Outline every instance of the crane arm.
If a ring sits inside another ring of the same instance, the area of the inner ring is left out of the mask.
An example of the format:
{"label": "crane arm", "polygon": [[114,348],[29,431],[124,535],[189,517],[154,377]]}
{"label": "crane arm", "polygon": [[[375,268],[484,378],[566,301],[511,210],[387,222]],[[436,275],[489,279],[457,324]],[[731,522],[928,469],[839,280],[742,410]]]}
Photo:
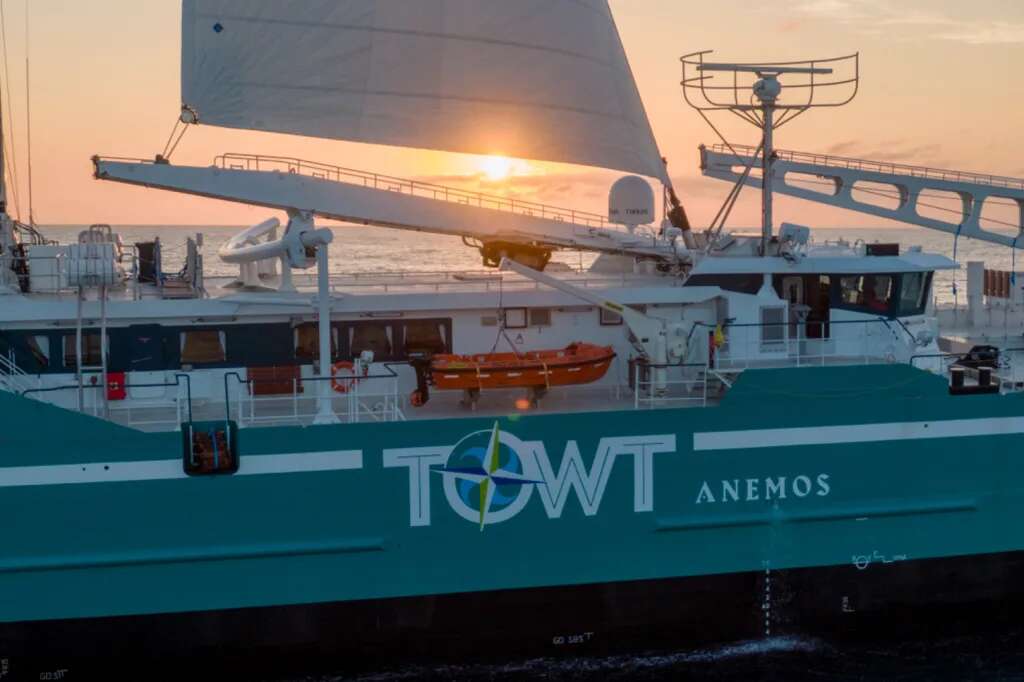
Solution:
{"label": "crane arm", "polygon": [[664,362],[663,351],[659,351],[659,346],[664,350],[665,325],[664,321],[644,314],[630,307],[608,299],[592,291],[581,288],[507,258],[503,258],[500,264],[500,271],[512,271],[524,277],[551,287],[621,316],[624,322],[637,339],[648,359],[654,362]]}

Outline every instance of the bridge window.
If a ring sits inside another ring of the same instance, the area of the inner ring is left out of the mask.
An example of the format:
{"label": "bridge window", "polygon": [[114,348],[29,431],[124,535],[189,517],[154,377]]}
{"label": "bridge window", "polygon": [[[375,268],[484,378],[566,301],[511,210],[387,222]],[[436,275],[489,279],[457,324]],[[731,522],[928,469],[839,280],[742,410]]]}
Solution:
{"label": "bridge window", "polygon": [[181,365],[187,365],[221,363],[226,360],[226,337],[224,331],[214,330],[191,330],[180,332]]}
{"label": "bridge window", "polygon": [[928,292],[930,287],[931,273],[918,272],[901,274],[900,283],[897,314],[902,316],[922,314],[926,308]]}
{"label": "bridge window", "polygon": [[839,306],[846,308],[871,313],[886,314],[890,311],[893,295],[895,277],[891,275],[865,274],[863,275],[848,275],[839,277]]}

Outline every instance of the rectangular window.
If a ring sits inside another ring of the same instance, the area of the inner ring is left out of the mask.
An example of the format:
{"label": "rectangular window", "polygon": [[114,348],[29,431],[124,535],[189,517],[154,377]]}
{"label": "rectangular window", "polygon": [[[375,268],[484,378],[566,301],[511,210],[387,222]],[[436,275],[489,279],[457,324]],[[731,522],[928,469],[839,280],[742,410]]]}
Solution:
{"label": "rectangular window", "polygon": [[186,365],[220,363],[226,361],[226,337],[224,332],[219,330],[193,330],[180,332],[180,342],[181,364]]}
{"label": "rectangular window", "polygon": [[617,326],[623,324],[623,318],[617,313],[607,310],[604,308],[599,308],[599,316],[600,325],[605,326]]}
{"label": "rectangular window", "polygon": [[898,301],[898,315],[915,315],[923,313],[926,306],[930,273],[916,272],[918,273],[903,273],[900,278],[900,289]]}
{"label": "rectangular window", "polygon": [[783,344],[786,338],[786,308],[782,306],[761,307],[761,341],[763,346],[773,346]]}
{"label": "rectangular window", "polygon": [[865,275],[863,279],[864,305],[870,312],[888,313],[893,295],[894,276],[890,275]]}
{"label": "rectangular window", "polygon": [[33,359],[37,368],[44,370],[49,367],[50,361],[50,345],[49,338],[44,335],[26,335],[25,340],[26,350]]}
{"label": "rectangular window", "polygon": [[849,275],[840,277],[840,305],[846,308],[868,313],[887,314],[890,310],[890,305],[893,299],[894,275],[867,275]]}
{"label": "rectangular window", "polygon": [[506,308],[504,312],[505,327],[509,329],[521,329],[528,327],[527,308]]}
{"label": "rectangular window", "polygon": [[392,330],[390,324],[375,322],[359,322],[348,329],[350,354],[352,358],[358,357],[363,351],[372,351],[376,360],[390,359],[393,351]]}
{"label": "rectangular window", "polygon": [[[101,336],[99,332],[90,331],[82,333],[81,353],[83,366],[89,366],[96,367],[102,365],[102,360],[100,348],[101,344]],[[76,334],[72,333],[64,336],[64,367],[70,369],[77,368],[77,351]]]}
{"label": "rectangular window", "polygon": [[530,326],[551,326],[551,310],[547,308],[531,308],[529,311],[529,318]]}
{"label": "rectangular window", "polygon": [[449,352],[449,346],[446,331],[445,324],[438,320],[411,320],[404,323],[404,349],[406,354],[413,353],[441,354]]}
{"label": "rectangular window", "polygon": [[[319,361],[319,324],[315,322],[298,324],[293,331],[294,352],[296,360]],[[330,332],[332,358],[337,356],[338,350],[338,331],[336,327],[331,327]]]}
{"label": "rectangular window", "polygon": [[844,276],[840,278],[840,301],[843,305],[850,306],[859,306],[863,304],[862,282],[863,278],[856,275],[854,276]]}

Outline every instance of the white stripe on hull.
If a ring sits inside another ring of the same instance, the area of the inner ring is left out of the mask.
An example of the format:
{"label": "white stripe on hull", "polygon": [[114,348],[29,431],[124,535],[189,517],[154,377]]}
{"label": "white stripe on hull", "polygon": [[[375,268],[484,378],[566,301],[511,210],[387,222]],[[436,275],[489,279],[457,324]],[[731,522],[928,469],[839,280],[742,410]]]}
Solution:
{"label": "white stripe on hull", "polygon": [[812,446],[890,441],[1019,434],[1024,433],[1024,417],[1003,417],[919,422],[907,422],[747,430],[694,433],[692,448],[696,451],[706,451],[781,447]]}
{"label": "white stripe on hull", "polygon": [[[161,460],[12,467],[0,468],[0,487],[16,487],[46,485],[99,483],[181,479],[189,477],[184,472],[182,459]],[[362,451],[351,450],[241,456],[238,475],[260,475],[355,469],[362,469]]]}

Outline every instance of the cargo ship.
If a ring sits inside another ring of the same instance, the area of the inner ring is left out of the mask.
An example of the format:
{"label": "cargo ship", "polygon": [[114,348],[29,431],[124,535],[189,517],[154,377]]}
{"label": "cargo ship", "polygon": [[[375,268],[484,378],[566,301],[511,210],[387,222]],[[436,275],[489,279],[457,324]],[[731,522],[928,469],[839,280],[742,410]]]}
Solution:
{"label": "cargo ship", "polygon": [[[982,229],[977,214],[987,196],[1024,202],[1021,180],[788,152],[774,148],[774,129],[819,105],[849,102],[859,79],[857,56],[795,63],[719,64],[700,52],[682,58],[684,93],[697,108],[735,112],[759,127],[760,145],[701,147],[702,171],[733,183],[719,216],[705,230],[692,229],[665,169],[607,2],[520,3],[359,1],[305,5],[247,0],[184,0],[181,127],[221,126],[459,152],[488,152],[499,136],[509,156],[583,164],[630,173],[611,186],[607,216],[289,158],[227,153],[203,167],[174,165],[169,148],[152,160],[94,157],[97,179],[260,206],[282,214],[229,239],[216,256],[239,269],[237,277],[205,277],[202,238],[188,238],[184,268],[167,272],[160,240],[125,245],[112,228],[93,225],[72,244],[58,244],[4,214],[0,226],[0,516],[6,519],[0,563],[0,676],[149,675],[211,659],[248,660],[295,651],[343,666],[403,659],[451,660],[654,648],[794,634],[828,638],[890,636],[1013,619],[1021,603],[1024,496],[1015,457],[1024,432],[1024,406],[1011,345],[951,353],[932,293],[935,273],[959,267],[950,257],[890,245],[814,241],[805,225],[773,223],[773,195],[788,194],[1014,247],[1017,241]],[[460,236],[490,267],[477,272],[331,273],[327,251],[346,249],[317,219]],[[957,224],[937,224],[913,211],[920,194],[936,187],[970,197]],[[761,189],[763,225],[749,233],[724,227],[731,205],[747,185]],[[858,180],[889,183],[902,201],[895,209],[856,204],[849,190]],[[556,264],[550,256],[566,249],[597,254],[586,270]],[[835,193],[808,192],[787,181],[794,172],[826,179]],[[660,226],[651,180],[662,183]]]}

